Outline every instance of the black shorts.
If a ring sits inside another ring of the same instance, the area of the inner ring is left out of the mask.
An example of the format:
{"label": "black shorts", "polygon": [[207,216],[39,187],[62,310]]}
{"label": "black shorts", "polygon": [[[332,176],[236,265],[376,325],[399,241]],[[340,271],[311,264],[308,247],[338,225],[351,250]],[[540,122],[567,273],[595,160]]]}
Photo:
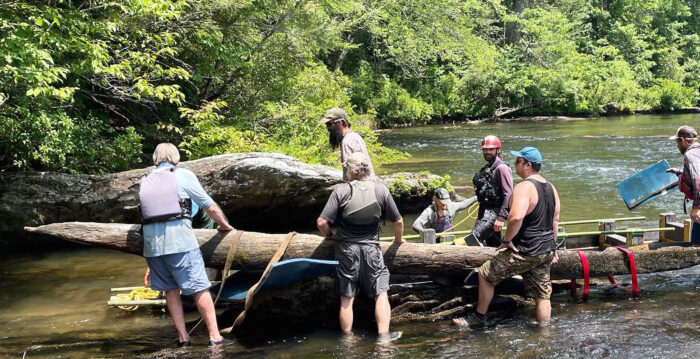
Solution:
{"label": "black shorts", "polygon": [[347,297],[355,297],[360,287],[368,297],[375,297],[389,290],[389,283],[390,275],[388,270],[384,263],[381,248],[379,244],[368,243],[356,243],[337,241],[335,243],[335,257],[339,264],[336,270],[335,289],[336,295]]}

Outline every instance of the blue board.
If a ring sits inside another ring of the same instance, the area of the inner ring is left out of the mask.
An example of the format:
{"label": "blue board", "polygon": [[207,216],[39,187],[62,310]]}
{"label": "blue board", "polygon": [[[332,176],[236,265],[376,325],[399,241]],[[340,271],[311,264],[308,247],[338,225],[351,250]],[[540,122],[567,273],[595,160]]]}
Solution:
{"label": "blue board", "polygon": [[[274,264],[268,277],[257,293],[310,280],[319,276],[328,274],[335,270],[339,262],[332,260],[321,260],[305,258],[295,258],[281,261]],[[227,278],[221,297],[236,300],[240,300],[245,299],[248,289],[258,281],[262,272],[254,273],[239,271]],[[218,284],[209,288],[215,295],[219,289]]]}
{"label": "blue board", "polygon": [[631,210],[661,195],[665,195],[669,191],[675,189],[678,185],[678,177],[674,174],[665,171],[670,167],[666,160],[662,160],[654,164],[621,181],[616,186],[619,194],[623,199],[629,210]]}

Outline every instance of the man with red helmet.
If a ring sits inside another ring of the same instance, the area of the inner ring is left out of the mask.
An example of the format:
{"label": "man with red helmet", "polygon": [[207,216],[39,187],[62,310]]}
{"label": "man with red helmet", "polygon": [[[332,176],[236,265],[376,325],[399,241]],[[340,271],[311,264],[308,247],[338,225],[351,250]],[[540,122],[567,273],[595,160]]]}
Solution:
{"label": "man with red helmet", "polygon": [[499,138],[493,135],[488,135],[482,139],[481,145],[483,154],[486,164],[474,175],[473,182],[479,205],[478,217],[471,234],[464,239],[468,244],[483,243],[492,247],[498,247],[501,243],[501,231],[508,216],[510,199],[513,189],[512,174],[509,165],[501,159],[501,142]]}

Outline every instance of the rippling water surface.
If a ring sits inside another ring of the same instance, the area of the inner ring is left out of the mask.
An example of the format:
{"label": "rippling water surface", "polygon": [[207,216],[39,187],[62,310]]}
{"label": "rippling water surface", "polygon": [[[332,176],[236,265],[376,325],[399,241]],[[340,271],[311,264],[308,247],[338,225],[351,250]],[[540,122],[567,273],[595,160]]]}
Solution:
{"label": "rippling water surface", "polygon": [[[641,296],[635,299],[606,285],[594,286],[587,302],[572,298],[567,292],[553,296],[553,320],[549,329],[539,329],[531,323],[535,311],[531,308],[495,314],[486,330],[472,331],[451,327],[447,322],[401,324],[392,328],[404,332],[404,337],[390,345],[377,345],[371,328],[357,330],[355,337],[341,337],[334,328],[311,331],[301,331],[295,336],[276,336],[240,341],[220,352],[212,353],[205,348],[206,337],[194,337],[195,347],[178,355],[187,358],[254,358],[341,358],[534,357],[696,358],[700,347],[700,270],[700,266],[684,270],[640,276]],[[129,358],[172,346],[176,334],[168,317],[161,312],[126,312],[105,307],[110,288],[139,285],[146,264],[143,258],[107,250],[79,248],[48,251],[26,248],[0,254],[0,357],[19,358],[61,357],[66,358],[118,357]],[[380,172],[429,170],[434,173],[449,174],[455,185],[470,185],[472,175],[483,163],[479,146],[481,136],[496,133],[502,140],[506,151],[536,145],[544,155],[543,174],[557,186],[562,199],[562,220],[616,217],[631,215],[613,188],[621,179],[663,158],[676,166],[682,166],[682,159],[673,142],[666,139],[682,124],[700,125],[700,115],[675,115],[670,116],[640,116],[564,122],[484,124],[475,126],[463,124],[456,127],[432,126],[394,130],[382,135],[382,141],[391,147],[403,149],[412,154],[413,158],[382,168]],[[658,212],[673,211],[683,218],[680,193],[675,191],[632,212],[648,218],[628,225],[650,227],[658,225]],[[515,159],[506,153],[504,160],[511,162]],[[406,215],[409,226],[415,215]],[[188,319],[196,319],[196,313],[188,313]],[[467,228],[472,224],[465,222],[461,228]]]}

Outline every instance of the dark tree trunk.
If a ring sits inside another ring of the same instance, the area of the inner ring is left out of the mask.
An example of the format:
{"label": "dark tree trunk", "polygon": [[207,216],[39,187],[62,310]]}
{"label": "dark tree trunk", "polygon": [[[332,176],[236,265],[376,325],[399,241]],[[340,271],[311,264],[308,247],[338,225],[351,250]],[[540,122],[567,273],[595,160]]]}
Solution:
{"label": "dark tree trunk", "polygon": [[[405,243],[401,245],[390,243],[381,243],[385,262],[392,273],[419,275],[424,274],[464,275],[469,268],[477,268],[495,254],[494,248]],[[35,228],[25,228],[30,234],[49,237],[108,248],[138,255],[142,254],[143,242],[138,225],[71,222],[46,225]],[[637,273],[647,273],[681,269],[700,264],[700,247],[667,247],[648,251],[635,251]],[[233,269],[264,269],[285,236],[284,234],[272,234],[245,232],[233,261]],[[333,241],[311,234],[298,234],[289,245],[284,258],[305,258],[334,259]],[[213,230],[195,230],[207,267],[223,268],[232,234]],[[587,251],[591,277],[626,274],[630,273],[627,256],[612,247],[604,251]],[[582,278],[581,262],[576,251],[559,251],[559,262],[553,265],[551,271],[553,279]]]}

